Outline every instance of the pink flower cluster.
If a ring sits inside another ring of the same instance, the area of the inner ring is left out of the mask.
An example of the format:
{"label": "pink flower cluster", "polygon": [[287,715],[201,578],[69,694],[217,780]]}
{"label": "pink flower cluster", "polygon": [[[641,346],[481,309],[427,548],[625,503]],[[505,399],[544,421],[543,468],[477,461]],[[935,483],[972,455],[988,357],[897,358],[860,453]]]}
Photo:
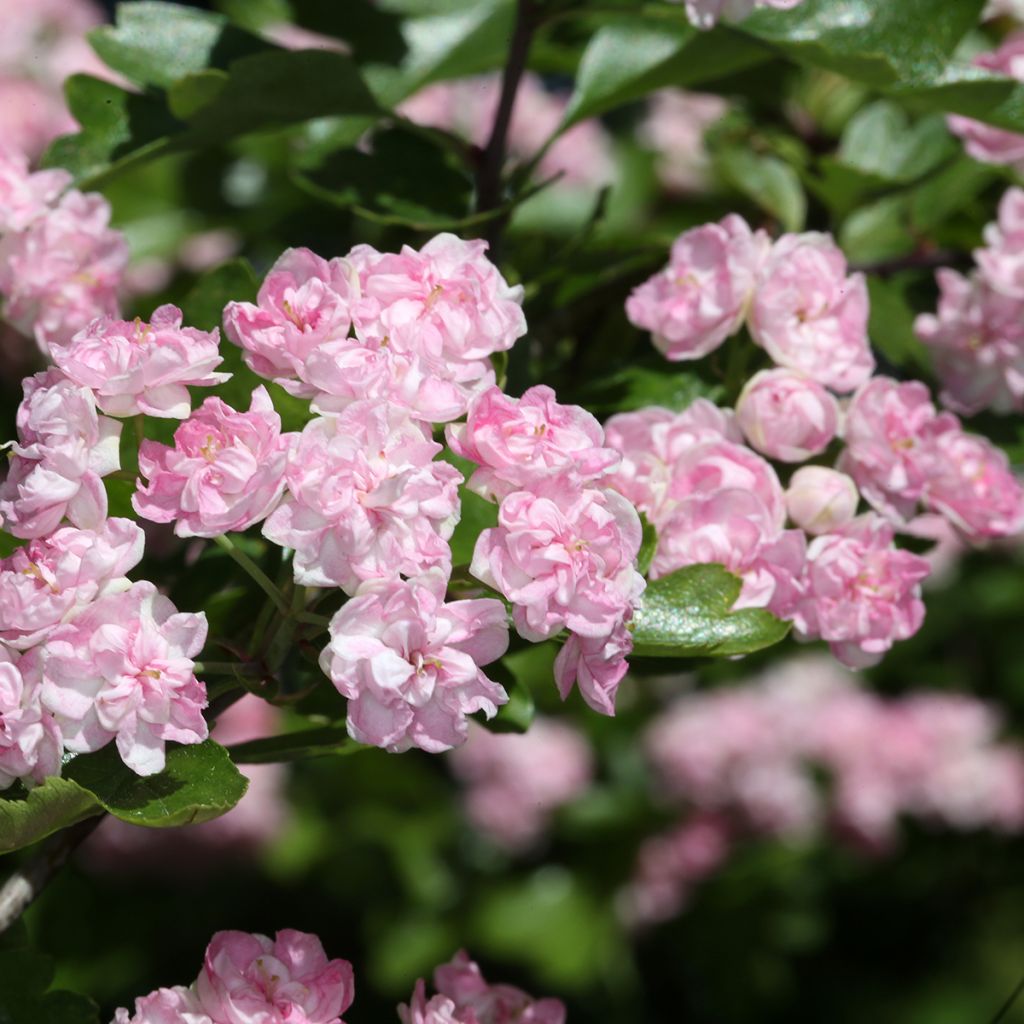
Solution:
{"label": "pink flower cluster", "polygon": [[[403,102],[398,109],[400,113],[419,124],[451,131],[482,147],[486,144],[495,118],[501,90],[500,75],[492,75],[431,84]],[[561,134],[539,162],[538,173],[542,179],[560,175],[567,187],[599,187],[610,183],[616,175],[611,143],[599,121],[593,119],[580,122]],[[522,78],[517,93],[508,135],[508,149],[512,156],[524,162],[532,159],[559,129],[568,101],[549,92],[538,75],[528,72]]]}
{"label": "pink flower cluster", "polygon": [[573,727],[557,720],[537,716],[525,734],[496,734],[479,727],[472,729],[468,742],[451,754],[451,767],[465,787],[463,800],[466,814],[472,824],[498,845],[513,852],[527,849],[537,842],[557,809],[571,802],[588,788],[593,775],[593,755],[586,738]]}
{"label": "pink flower cluster", "polygon": [[548,998],[536,1000],[522,990],[506,984],[488,985],[477,964],[462,950],[449,963],[436,968],[433,981],[438,993],[428,999],[424,980],[417,982],[411,1001],[398,1007],[401,1024],[550,1024],[565,1024],[566,1010],[560,1000]]}
{"label": "pink flower cluster", "polygon": [[466,424],[448,427],[448,441],[454,452],[478,464],[469,484],[484,495],[500,498],[497,526],[480,533],[469,570],[473,576],[502,594],[513,606],[513,619],[520,636],[537,643],[567,628],[571,634],[555,665],[556,680],[563,698],[577,682],[587,703],[603,714],[614,714],[614,694],[626,668],[625,656],[631,648],[627,626],[645,583],[635,568],[643,531],[636,510],[626,499],[606,486],[608,473],[619,459],[604,443],[603,430],[585,409],[558,405],[550,388],[532,387],[517,401],[492,388],[471,405]]}
{"label": "pink flower cluster", "polygon": [[[135,1000],[135,1014],[121,1007],[110,1024],[344,1024],[340,1017],[353,1005],[355,991],[354,974],[350,961],[328,958],[319,939],[311,934],[284,928],[273,937],[234,931],[217,932],[210,940],[199,975],[191,985],[159,989]],[[401,1024],[556,1024],[565,1024],[565,1006],[557,999],[535,1000],[517,987],[486,983],[477,964],[461,951],[450,962],[437,968],[433,977],[438,993],[427,999],[425,982],[418,980],[410,1003],[397,1007]]]}
{"label": "pink flower cluster", "polygon": [[472,397],[495,382],[490,356],[509,349],[527,328],[521,307],[522,287],[511,287],[484,255],[487,243],[441,234],[418,251],[405,246],[400,253],[381,253],[363,244],[344,257],[326,261],[306,249],[289,250],[277,262],[262,284],[256,304],[231,302],[224,311],[228,337],[241,347],[250,369],[313,401],[314,410],[333,414],[362,399],[405,409],[411,417],[436,424],[463,416]]}
{"label": "pink flower cluster", "polygon": [[101,195],[68,188],[71,176],[59,171],[29,172],[26,158],[19,153],[5,150],[0,155],[0,294],[4,299],[4,317],[25,334],[33,335],[44,353],[68,343],[74,334],[97,317],[117,315],[117,288],[128,259],[127,243],[121,233],[109,228],[110,205]]}
{"label": "pink flower cluster", "polygon": [[717,348],[746,322],[752,336],[778,366],[787,368],[838,392],[849,392],[867,379],[875,367],[867,338],[868,298],[862,274],[848,275],[845,257],[828,235],[813,233],[785,235],[773,244],[763,231],[753,232],[742,218],[732,213],[721,221],[685,231],[673,245],[669,265],[634,291],[626,303],[627,316],[634,325],[652,332],[654,344],[672,361],[699,359]]}
{"label": "pink flower cluster", "polygon": [[748,16],[753,10],[761,8],[791,9],[799,5],[803,0],[684,0],[687,15],[696,27],[703,29],[710,29],[720,20],[738,21]]}
{"label": "pink flower cluster", "polygon": [[940,296],[936,314],[919,315],[915,325],[916,333],[932,353],[938,374],[944,386],[942,402],[959,413],[970,415],[987,408],[999,413],[1024,411],[1024,190],[1015,187],[1007,190],[1000,203],[997,222],[989,225],[985,232],[986,246],[975,251],[977,267],[968,277],[946,267],[936,273]]}
{"label": "pink flower cluster", "polygon": [[[651,728],[645,742],[665,795],[691,814],[674,833],[653,840],[642,851],[626,906],[634,921],[674,915],[689,889],[725,858],[734,838],[750,835],[800,840],[828,829],[862,849],[882,853],[896,842],[899,818],[907,816],[958,830],[993,829],[1012,833],[1024,830],[1024,750],[997,739],[1000,723],[992,709],[969,696],[920,692],[900,698],[883,698],[858,688],[852,677],[825,659],[807,657],[784,663],[750,684],[680,698]],[[830,782],[823,788],[815,774],[824,771]]]}

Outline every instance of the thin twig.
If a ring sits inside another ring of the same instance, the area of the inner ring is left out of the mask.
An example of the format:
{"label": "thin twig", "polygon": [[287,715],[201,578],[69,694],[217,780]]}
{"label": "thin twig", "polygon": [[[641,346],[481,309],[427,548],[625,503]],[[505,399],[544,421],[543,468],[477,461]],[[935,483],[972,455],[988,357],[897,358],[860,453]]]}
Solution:
{"label": "thin twig", "polygon": [[290,612],[289,605],[278,588],[255,562],[231,541],[227,535],[220,535],[212,538],[216,544],[224,550],[257,584],[271,600],[282,615],[288,616]]}
{"label": "thin twig", "polygon": [[1023,976],[1011,994],[992,1020],[990,1024],[999,1024],[1005,1017],[1007,1013],[1011,1010],[1018,998],[1024,991],[1024,978]]}

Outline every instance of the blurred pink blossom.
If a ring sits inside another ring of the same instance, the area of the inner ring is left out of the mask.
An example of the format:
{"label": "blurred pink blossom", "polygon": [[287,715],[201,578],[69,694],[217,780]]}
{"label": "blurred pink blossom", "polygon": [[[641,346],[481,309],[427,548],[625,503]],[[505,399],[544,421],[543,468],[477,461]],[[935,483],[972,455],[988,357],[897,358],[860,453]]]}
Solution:
{"label": "blurred pink blossom", "polygon": [[706,130],[728,113],[728,102],[720,96],[664,88],[651,95],[649,110],[639,129],[638,135],[641,142],[657,153],[656,168],[659,177],[667,188],[680,193],[697,193],[708,187],[711,161],[703,143]]}

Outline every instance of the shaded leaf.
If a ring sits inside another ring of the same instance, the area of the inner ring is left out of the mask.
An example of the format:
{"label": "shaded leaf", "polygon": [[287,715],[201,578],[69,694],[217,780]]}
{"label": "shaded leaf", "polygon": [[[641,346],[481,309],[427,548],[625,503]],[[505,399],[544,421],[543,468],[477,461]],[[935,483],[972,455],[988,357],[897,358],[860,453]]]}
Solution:
{"label": "shaded leaf", "polygon": [[7,853],[32,844],[60,830],[102,811],[93,795],[75,782],[65,778],[47,778],[43,784],[23,794],[13,794],[9,790],[0,796],[0,853]]}
{"label": "shaded leaf", "polygon": [[755,153],[744,147],[730,147],[717,154],[716,166],[725,180],[776,219],[786,231],[795,232],[802,230],[806,221],[807,203],[800,177],[795,169],[777,156]]}
{"label": "shaded leaf", "polygon": [[482,531],[497,525],[498,508],[496,504],[490,502],[462,486],[459,490],[461,502],[461,517],[451,539],[452,561],[454,566],[467,565],[471,562],[477,539]]}
{"label": "shaded leaf", "polygon": [[721,565],[690,565],[649,584],[633,619],[634,655],[652,657],[680,657],[729,656],[749,653],[779,643],[787,634],[790,627],[763,609],[732,610],[740,593],[741,581]]}

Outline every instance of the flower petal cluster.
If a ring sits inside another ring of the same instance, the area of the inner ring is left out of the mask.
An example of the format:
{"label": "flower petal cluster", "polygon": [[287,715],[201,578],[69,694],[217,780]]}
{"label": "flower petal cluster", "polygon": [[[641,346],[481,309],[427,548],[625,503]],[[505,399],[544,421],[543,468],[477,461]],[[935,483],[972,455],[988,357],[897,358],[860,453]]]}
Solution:
{"label": "flower petal cluster", "polygon": [[130,1015],[128,1009],[120,1008],[116,1011],[112,1024],[213,1024],[211,1018],[201,1009],[197,998],[191,989],[179,986],[172,988],[161,988],[135,1001],[135,1013]]}
{"label": "flower petal cluster", "polygon": [[24,397],[17,414],[18,441],[12,445],[13,455],[6,480],[0,486],[0,514],[8,531],[22,538],[42,537],[54,531],[65,516],[78,528],[97,528],[106,515],[107,500],[101,477],[119,469],[120,423],[98,414],[91,391],[73,384],[54,368],[24,380]]}
{"label": "flower petal cluster", "polygon": [[143,441],[139,453],[139,470],[148,482],[138,487],[131,502],[139,515],[158,523],[174,522],[177,536],[213,536],[243,530],[265,518],[278,502],[284,490],[286,465],[297,435],[281,433],[280,419],[264,386],[254,389],[248,413],[237,412],[218,398],[209,398],[175,431],[173,448],[150,440]]}
{"label": "flower petal cluster", "polygon": [[209,735],[202,713],[207,704],[205,686],[195,678],[193,660],[205,643],[207,628],[205,614],[181,613],[150,582],[137,582],[125,591],[101,597],[69,623],[56,627],[43,644],[24,655],[41,677],[41,704],[54,715],[68,750],[82,752],[98,750],[115,738],[121,759],[139,775],[151,775],[163,770],[165,742],[198,743]]}
{"label": "flower petal cluster", "polygon": [[808,547],[805,592],[793,616],[797,633],[805,638],[823,638],[838,660],[857,669],[875,664],[896,640],[906,639],[916,633],[924,620],[924,605],[921,599],[921,582],[931,573],[928,560],[893,546],[894,529],[883,517],[868,513],[828,534],[815,538]]}
{"label": "flower petal cluster", "polygon": [[459,516],[458,486],[463,477],[451,464],[433,460],[442,449],[423,424],[412,419],[402,410],[366,400],[348,408],[339,416],[316,417],[304,428],[291,453],[286,472],[287,495],[264,524],[264,535],[273,542],[295,549],[293,565],[297,582],[315,586],[340,586],[352,595],[365,580],[417,575],[437,567],[450,573],[451,553],[448,542]]}
{"label": "flower petal cluster", "polygon": [[72,177],[66,170],[58,169],[30,173],[28,157],[18,150],[3,147],[0,151],[0,234],[23,230],[45,213],[71,183]]}
{"label": "flower petal cluster", "polygon": [[518,1024],[565,1024],[566,1014],[564,1005],[557,999],[534,999],[522,990],[508,985],[487,983],[478,966],[465,951],[459,951],[451,962],[436,969],[433,980],[438,993],[428,999],[423,979],[417,982],[411,1002],[398,1007],[402,1024],[503,1024],[514,1021]]}
{"label": "flower petal cluster", "polygon": [[467,739],[468,715],[482,710],[489,719],[508,698],[504,689],[485,675],[480,668],[502,657],[508,646],[507,616],[502,602],[491,599],[444,601],[445,578],[439,571],[416,580],[382,579],[368,582],[335,614],[330,624],[331,641],[321,654],[320,665],[348,702],[347,728],[353,739],[398,752],[414,747],[437,753],[459,745]]}
{"label": "flower petal cluster", "polygon": [[41,784],[47,777],[61,774],[62,739],[55,720],[43,710],[39,697],[39,680],[37,675],[23,670],[17,654],[0,644],[0,790],[6,789],[19,779],[27,786]]}
{"label": "flower petal cluster", "polygon": [[54,362],[74,383],[91,389],[101,411],[111,416],[128,417],[142,414],[184,420],[192,409],[188,386],[211,387],[230,379],[230,374],[213,372],[220,361],[218,329],[208,332],[182,326],[182,311],[173,305],[163,305],[154,311],[148,324],[138,318],[131,322],[105,317],[95,320],[76,334],[67,345],[53,348]]}
{"label": "flower petal cluster", "polygon": [[126,575],[142,558],[144,537],[141,529],[131,520],[114,518],[106,520],[96,531],[65,527],[16,549],[8,558],[0,560],[0,641],[19,651],[36,645],[63,622],[68,621],[94,601],[106,594],[126,589],[129,585]]}

